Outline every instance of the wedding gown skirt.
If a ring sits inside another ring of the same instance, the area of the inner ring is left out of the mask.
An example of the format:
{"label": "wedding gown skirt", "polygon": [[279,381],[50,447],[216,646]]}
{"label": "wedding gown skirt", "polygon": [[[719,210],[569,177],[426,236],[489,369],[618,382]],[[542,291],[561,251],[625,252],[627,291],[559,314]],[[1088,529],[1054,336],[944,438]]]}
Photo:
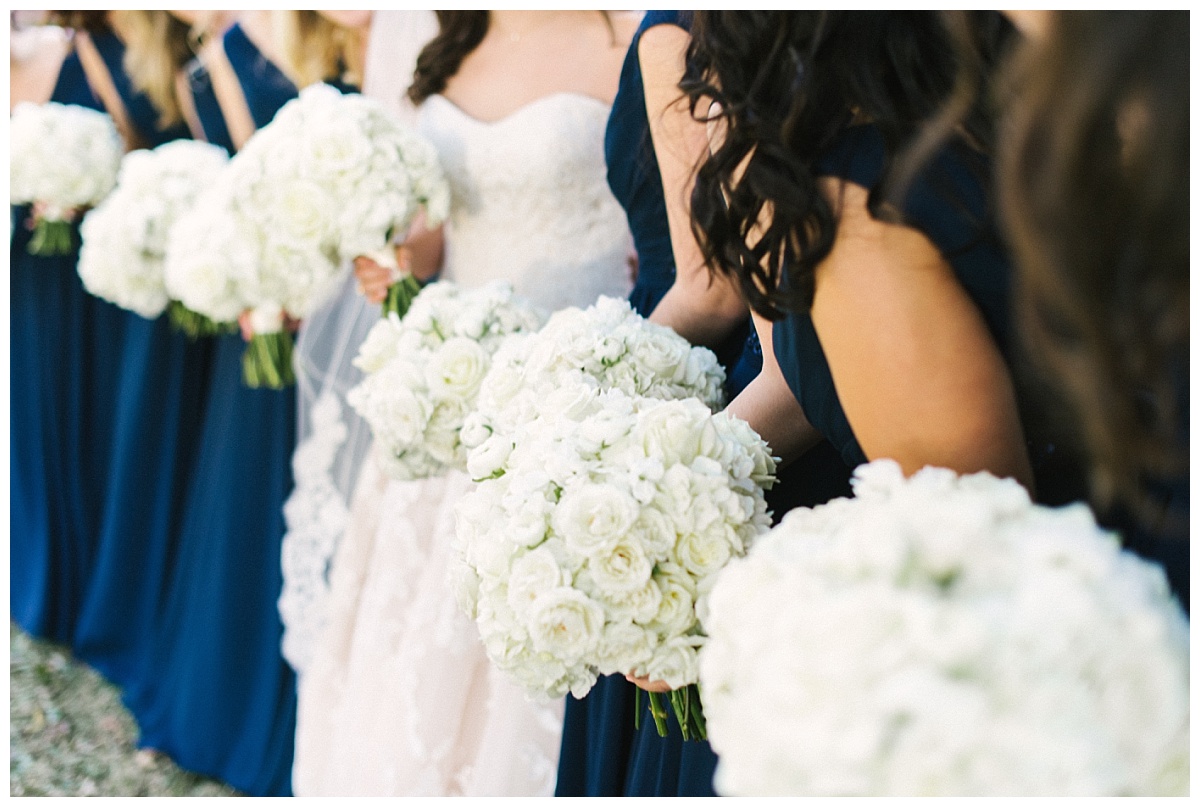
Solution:
{"label": "wedding gown skirt", "polygon": [[[403,482],[386,479],[371,456],[360,475],[346,531],[333,562],[326,627],[299,682],[299,707],[293,783],[296,795],[553,795],[561,735],[563,702],[535,703],[488,662],[475,624],[460,611],[447,579],[454,535],[454,507],[473,483],[460,471],[433,479]],[[445,277],[471,287],[499,278],[511,280],[517,292],[548,311],[571,305],[588,306],[601,294],[624,297],[630,286],[626,260],[631,242],[623,212],[607,187],[602,142],[609,108],[599,100],[572,93],[556,93],[534,102],[495,122],[476,121],[440,95],[427,100],[420,111],[421,130],[436,144],[453,192],[447,229]]]}
{"label": "wedding gown skirt", "polygon": [[377,795],[402,793],[420,795],[552,794],[561,728],[562,701],[535,705],[490,665],[480,646],[475,626],[459,609],[445,582],[454,529],[454,505],[472,483],[463,473],[412,482],[388,481],[371,461],[355,497],[353,519],[335,567],[329,621],[338,644],[325,643],[301,682],[301,703],[340,704],[338,709],[305,709],[297,748],[294,787],[297,794]]}

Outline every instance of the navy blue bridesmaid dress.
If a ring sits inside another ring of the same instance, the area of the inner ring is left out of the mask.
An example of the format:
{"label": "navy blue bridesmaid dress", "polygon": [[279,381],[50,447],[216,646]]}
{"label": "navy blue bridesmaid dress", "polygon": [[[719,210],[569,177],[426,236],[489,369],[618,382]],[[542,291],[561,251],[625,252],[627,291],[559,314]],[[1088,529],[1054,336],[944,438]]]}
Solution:
{"label": "navy blue bridesmaid dress", "polygon": [[[217,337],[192,483],[185,504],[176,571],[168,586],[154,662],[158,683],[129,704],[141,728],[140,745],[161,750],[185,768],[222,780],[248,795],[290,795],[296,712],[295,675],[281,654],[282,624],[276,604],[282,588],[281,545],[285,527],[281,508],[292,487],[291,459],[296,439],[296,390],[250,389],[242,381],[242,355],[245,343],[237,333]],[[240,83],[256,127],[268,124],[281,106],[296,96],[296,87],[262,55],[240,27],[235,25],[224,35],[224,50]],[[234,150],[206,73],[194,72],[190,81],[197,113],[207,140]]]}
{"label": "navy blue bridesmaid dress", "polygon": [[[295,680],[280,651],[282,628],[275,603],[281,588],[280,546],[283,533],[282,504],[292,485],[290,462],[295,433],[295,390],[249,389],[242,381],[241,357],[245,344],[237,333],[210,338],[213,354],[192,477],[184,505],[175,570],[168,584],[152,662],[158,681],[126,699],[141,728],[140,745],[168,753],[181,767],[217,778],[250,795],[289,795],[295,714]],[[278,108],[296,96],[296,87],[260,54],[240,27],[235,25],[224,36],[225,51],[242,87],[256,127],[270,122]],[[196,71],[191,78],[195,107],[207,141],[235,151],[206,74]]]}
{"label": "navy blue bridesmaid dress", "polygon": [[[99,298],[89,297],[85,317],[85,362],[79,381],[85,395],[83,468],[86,500],[94,529],[72,644],[73,652],[122,688],[127,697],[156,677],[149,659],[165,581],[169,578],[175,552],[183,500],[195,454],[211,350],[207,343],[190,341],[171,327],[166,316],[150,320]],[[122,68],[124,45],[112,34],[93,38],[142,145],[149,148],[190,135],[183,123],[165,128],[158,126],[159,112],[144,95],[136,91]]]}
{"label": "navy blue bridesmaid dress", "polygon": [[[35,256],[27,251],[33,233],[26,225],[31,208],[22,206],[11,209],[14,222],[10,243],[10,617],[22,628],[34,636],[61,643],[71,642],[92,539],[82,492],[81,443],[83,428],[84,394],[79,380],[84,374],[86,341],[84,323],[89,297],[76,270],[78,248],[63,256]],[[64,59],[50,101],[103,111],[103,105],[91,90],[78,57],[73,51]],[[77,225],[73,228],[74,244],[79,244]]]}
{"label": "navy blue bridesmaid dress", "polygon": [[[604,676],[582,700],[567,697],[556,795],[711,796],[716,758],[708,742],[684,741],[672,714],[668,738],[659,737],[644,698],[640,729],[634,730],[634,686],[619,675]],[[642,32],[663,23],[689,30],[690,21],[688,12],[648,11],[636,33],[623,66],[606,133],[606,157],[610,188],[626,211],[638,256],[638,276],[629,300],[637,312],[648,317],[675,281],[675,271],[662,180],[650,135],[641,70],[637,50]],[[767,499],[777,518],[788,509],[816,498],[848,494],[848,472],[829,444],[823,443],[789,470]],[[714,351],[728,371],[727,393],[731,400],[761,371],[761,350],[748,321],[731,333]]]}

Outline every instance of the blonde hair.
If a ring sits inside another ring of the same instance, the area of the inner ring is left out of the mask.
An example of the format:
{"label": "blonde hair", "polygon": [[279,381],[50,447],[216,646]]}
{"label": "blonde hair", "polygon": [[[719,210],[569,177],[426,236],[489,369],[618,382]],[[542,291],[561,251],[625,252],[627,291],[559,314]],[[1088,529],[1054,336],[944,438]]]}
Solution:
{"label": "blonde hair", "polygon": [[300,88],[331,79],[339,79],[358,86],[362,83],[361,67],[364,56],[364,45],[359,32],[336,24],[315,11],[273,11],[273,25],[276,42],[279,48],[281,69]]}
{"label": "blonde hair", "polygon": [[113,10],[114,22],[125,42],[126,47],[123,65],[135,88],[147,96],[159,113],[158,126],[165,128],[182,122],[182,114],[175,95],[175,78],[177,73],[194,55],[190,43],[191,27],[166,11],[150,10]]}

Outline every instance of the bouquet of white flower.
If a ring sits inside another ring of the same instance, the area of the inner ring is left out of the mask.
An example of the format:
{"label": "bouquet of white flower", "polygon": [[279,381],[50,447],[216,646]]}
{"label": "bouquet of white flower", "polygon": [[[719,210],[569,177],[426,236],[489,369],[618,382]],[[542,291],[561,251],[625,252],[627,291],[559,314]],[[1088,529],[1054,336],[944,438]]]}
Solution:
{"label": "bouquet of white flower", "polygon": [[[124,156],[115,190],[85,217],[81,227],[82,245],[78,270],[89,292],[149,319],[158,317],[171,303],[163,274],[169,229],[191,211],[202,189],[214,179],[228,162],[228,154],[218,146],[190,140],[176,140],[152,150],[136,150]],[[216,326],[204,316],[189,312],[181,303],[171,304],[173,322],[191,335],[216,331]]]}
{"label": "bouquet of white flower", "polygon": [[[771,524],[761,489],[772,485],[775,464],[764,442],[742,421],[722,413],[714,415],[699,400],[663,401],[601,390],[581,382],[561,386],[538,401],[539,417],[528,422],[515,441],[497,433],[468,453],[468,472],[484,480],[457,508],[455,589],[464,610],[476,620],[489,658],[533,693],[557,698],[569,691],[581,698],[601,674],[632,673],[667,682],[674,690],[670,699],[686,738],[705,736],[695,688],[698,673],[696,654],[706,639],[701,625],[705,596],[717,572]],[[651,708],[660,732],[666,735],[665,709],[651,694]]]}
{"label": "bouquet of white flower", "polygon": [[169,232],[164,259],[164,283],[168,298],[179,303],[170,307],[173,320],[187,332],[212,333],[227,330],[225,324],[234,323],[247,306],[239,290],[238,279],[253,274],[257,253],[253,248],[254,234],[231,210],[228,203],[230,193],[228,172],[222,172],[198,197],[189,212],[177,220]]}
{"label": "bouquet of white flower", "polygon": [[35,232],[28,248],[31,253],[41,255],[67,255],[74,246],[71,222],[77,210],[98,204],[115,185],[124,147],[115,125],[107,114],[83,107],[52,102],[43,104],[22,103],[17,105],[10,118],[10,201],[14,204],[37,203]]}
{"label": "bouquet of white flower", "polygon": [[700,657],[700,678],[713,748],[719,755],[715,786],[724,795],[1183,795],[1189,790],[1189,625],[1158,568],[1120,549],[1116,537],[1100,530],[1084,504],[1054,510],[1032,504],[1021,485],[983,473],[960,477],[944,469],[926,468],[906,480],[895,462],[880,460],[856,470],[855,497],[793,511],[743,559],[730,564],[712,591],[706,625],[710,638]]}
{"label": "bouquet of white flower", "polygon": [[374,326],[361,347],[354,364],[366,373],[366,379],[348,393],[347,400],[372,428],[380,461],[389,475],[399,479],[425,478],[453,468],[466,469],[466,452],[459,435],[466,415],[473,410],[481,382],[490,367],[491,357],[509,335],[537,330],[543,320],[531,305],[515,297],[510,283],[497,281],[476,289],[465,289],[444,280],[427,286],[416,298],[402,320],[393,312]]}
{"label": "bouquet of white flower", "polygon": [[[253,254],[253,260],[227,267],[221,284],[249,310],[255,331],[243,364],[248,385],[279,388],[295,382],[289,358],[292,335],[284,327],[287,318],[303,320],[323,303],[338,282],[343,264],[354,256],[382,251],[394,235],[404,231],[421,208],[434,223],[446,215],[450,195],[433,146],[398,121],[379,101],[359,95],[344,95],[326,84],[307,86],[296,99],[283,106],[270,124],[257,131],[231,160],[220,185],[220,196],[236,223],[221,227],[235,239],[247,239],[236,250]],[[416,283],[407,283],[415,295]]]}
{"label": "bouquet of white flower", "polygon": [[724,371],[710,349],[694,347],[670,329],[650,322],[633,311],[627,300],[602,297],[588,309],[570,308],[556,311],[537,334],[510,339],[502,346],[480,391],[477,417],[472,418],[472,425],[491,431],[510,431],[536,416],[540,403],[552,390],[590,378],[602,389],[618,389],[630,395],[668,400],[695,397],[714,410],[723,404]]}

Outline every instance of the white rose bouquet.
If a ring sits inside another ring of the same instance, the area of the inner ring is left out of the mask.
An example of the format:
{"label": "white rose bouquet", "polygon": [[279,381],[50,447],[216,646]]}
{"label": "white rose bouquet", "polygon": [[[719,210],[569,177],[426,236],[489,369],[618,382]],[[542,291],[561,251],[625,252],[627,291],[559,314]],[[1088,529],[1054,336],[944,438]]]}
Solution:
{"label": "white rose bouquet", "polygon": [[124,147],[115,125],[107,114],[83,107],[50,102],[43,104],[21,103],[14,109],[10,119],[10,201],[14,204],[35,204],[35,231],[28,248],[31,253],[39,255],[68,255],[74,246],[71,222],[78,210],[98,204],[115,185]]}
{"label": "white rose bouquet", "polygon": [[172,226],[191,211],[202,189],[214,179],[228,162],[228,154],[218,146],[191,140],[176,140],[152,150],[136,150],[124,156],[115,190],[85,217],[81,227],[82,245],[78,269],[85,286],[91,293],[152,320],[170,306],[172,321],[191,336],[218,331],[216,323],[169,298],[164,277],[168,235]]}
{"label": "white rose bouquet", "polygon": [[[405,126],[378,101],[359,95],[344,95],[326,84],[306,87],[296,99],[283,106],[271,123],[256,132],[229,164],[224,190],[238,230],[250,236],[249,248],[256,256],[248,273],[230,271],[227,276],[250,315],[256,332],[248,347],[244,365],[247,384],[278,388],[295,382],[289,360],[291,337],[284,323],[306,318],[329,296],[338,281],[343,264],[355,256],[381,252],[396,234],[403,233],[421,208],[434,224],[447,214],[449,192],[433,146]],[[411,278],[404,287],[413,296],[419,288]]]}
{"label": "white rose bouquet", "polygon": [[497,281],[476,289],[464,289],[447,280],[429,285],[416,297],[402,321],[395,312],[372,327],[354,363],[367,374],[365,379],[348,393],[347,400],[372,428],[381,463],[390,476],[400,479],[423,478],[466,466],[466,450],[459,438],[464,419],[473,410],[481,383],[490,366],[492,356],[509,335],[537,330],[543,320],[531,305],[515,297],[510,283]]}
{"label": "white rose bouquet", "polygon": [[177,220],[170,230],[164,256],[164,284],[168,298],[179,303],[170,308],[173,320],[186,332],[212,333],[229,330],[224,324],[234,323],[247,307],[239,288],[239,278],[249,277],[254,271],[258,255],[254,247],[254,233],[233,213],[228,204],[230,191],[228,172],[221,172],[211,185],[201,192],[189,212]]}
{"label": "white rose bouquet", "polygon": [[484,381],[479,398],[479,416],[472,422],[488,430],[512,429],[536,416],[540,401],[557,388],[591,378],[601,389],[616,389],[631,395],[667,400],[695,397],[714,410],[722,406],[725,372],[708,348],[694,347],[672,330],[648,321],[633,311],[627,300],[602,297],[588,309],[570,308],[555,312],[538,333],[509,340],[496,355],[492,371]]}
{"label": "white rose bouquet", "polygon": [[731,563],[713,589],[705,623],[710,638],[700,655],[700,678],[713,748],[719,755],[715,787],[724,795],[1183,795],[1189,791],[1189,625],[1158,567],[1121,550],[1115,536],[1101,531],[1084,504],[1054,509],[1033,505],[1019,484],[983,473],[960,477],[944,469],[926,468],[906,480],[896,463],[879,460],[856,470],[855,497],[793,511],[743,559]]}
{"label": "white rose bouquet", "polygon": [[[714,415],[699,400],[660,401],[575,382],[558,388],[539,401],[539,413],[514,440],[497,432],[468,453],[468,472],[484,481],[457,506],[455,591],[465,611],[476,620],[489,658],[535,695],[583,697],[601,674],[632,673],[667,682],[674,690],[669,698],[686,738],[706,736],[697,692],[697,652],[705,640],[702,622],[707,591],[727,561],[744,553],[754,537],[771,525],[762,490],[772,484],[775,464],[764,442],[742,421],[722,413]],[[652,693],[650,706],[660,733],[666,735],[666,709]]]}

